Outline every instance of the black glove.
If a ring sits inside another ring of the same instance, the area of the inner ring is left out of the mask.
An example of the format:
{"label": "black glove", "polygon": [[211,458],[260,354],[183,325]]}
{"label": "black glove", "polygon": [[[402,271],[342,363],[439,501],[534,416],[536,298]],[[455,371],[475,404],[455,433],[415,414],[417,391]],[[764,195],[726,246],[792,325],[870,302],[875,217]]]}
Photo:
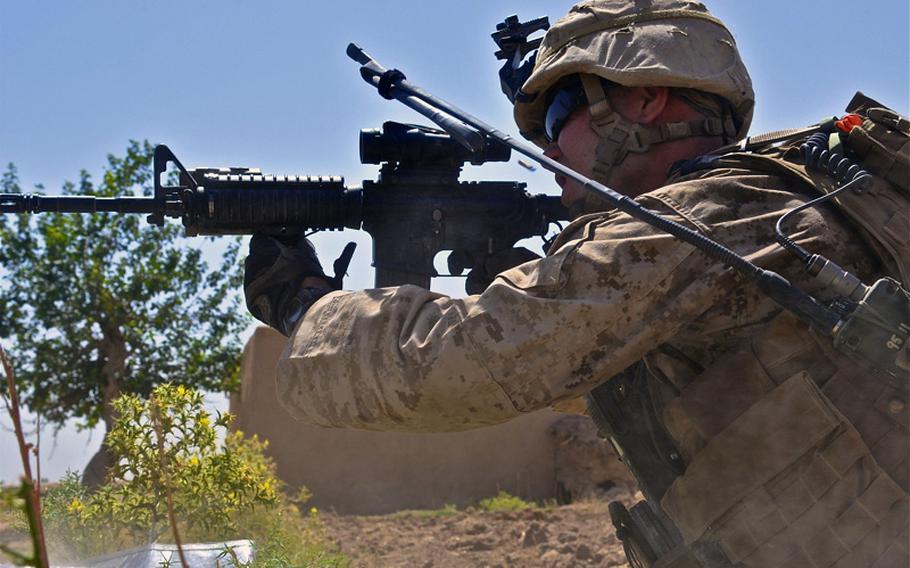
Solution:
{"label": "black glove", "polygon": [[[331,291],[341,289],[342,281],[354,251],[355,243],[348,243],[341,255],[334,263],[335,276],[331,278],[325,275],[312,244],[301,235],[296,241],[282,241],[271,236],[256,234],[250,240],[250,253],[245,260],[244,291],[248,309],[255,318],[288,336],[309,307],[317,300]],[[303,287],[304,279],[311,276],[324,279],[329,287]]]}
{"label": "black glove", "polygon": [[456,275],[461,274],[465,268],[473,266],[467,276],[465,283],[466,292],[473,295],[482,293],[492,282],[496,275],[509,269],[529,261],[540,258],[540,256],[523,247],[514,247],[486,255],[479,259],[475,255],[462,251],[455,250],[450,255],[448,261],[450,273]]}

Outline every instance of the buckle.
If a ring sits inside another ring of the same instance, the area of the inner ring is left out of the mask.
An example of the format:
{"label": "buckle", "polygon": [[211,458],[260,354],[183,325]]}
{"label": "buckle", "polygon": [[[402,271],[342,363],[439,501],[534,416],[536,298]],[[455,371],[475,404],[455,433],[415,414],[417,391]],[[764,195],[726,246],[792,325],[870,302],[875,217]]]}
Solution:
{"label": "buckle", "polygon": [[629,564],[634,568],[646,568],[652,566],[658,558],[638,523],[622,503],[618,501],[611,501],[608,506],[609,515],[617,537],[621,542]]}
{"label": "buckle", "polygon": [[691,129],[688,122],[676,122],[672,123],[666,123],[661,126],[662,133],[664,141],[688,137],[691,133]]}
{"label": "buckle", "polygon": [[703,127],[706,135],[715,136],[724,134],[724,130],[723,125],[720,119],[712,118],[706,118],[703,124]]}
{"label": "buckle", "polygon": [[635,153],[642,153],[648,150],[651,144],[645,135],[645,130],[638,125],[637,125],[628,132],[629,137],[626,146],[628,151]]}

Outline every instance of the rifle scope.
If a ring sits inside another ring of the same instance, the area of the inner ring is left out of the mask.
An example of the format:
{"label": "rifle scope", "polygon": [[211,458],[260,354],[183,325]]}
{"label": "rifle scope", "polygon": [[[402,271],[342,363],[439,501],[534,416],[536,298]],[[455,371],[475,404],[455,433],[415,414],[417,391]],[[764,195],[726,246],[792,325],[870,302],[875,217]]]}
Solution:
{"label": "rifle scope", "polygon": [[360,133],[360,160],[364,164],[399,163],[439,167],[459,167],[465,163],[480,165],[486,162],[507,162],[510,158],[511,148],[491,138],[486,138],[484,145],[478,152],[470,150],[449,135],[439,130],[418,125],[397,123],[389,121],[384,123],[381,129],[363,129]]}

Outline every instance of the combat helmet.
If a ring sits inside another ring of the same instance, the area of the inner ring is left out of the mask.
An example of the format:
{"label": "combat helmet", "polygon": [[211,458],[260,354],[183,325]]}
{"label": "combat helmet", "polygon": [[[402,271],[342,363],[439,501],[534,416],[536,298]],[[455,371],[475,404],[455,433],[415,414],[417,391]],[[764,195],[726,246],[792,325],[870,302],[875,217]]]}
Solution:
{"label": "combat helmet", "polygon": [[[744,138],[750,125],[754,106],[754,96],[750,77],[737,50],[733,36],[720,20],[711,15],[702,3],[687,0],[587,0],[577,4],[548,30],[539,49],[533,70],[516,96],[514,111],[515,120],[523,136],[542,147],[547,145],[544,122],[552,90],[568,77],[577,75],[581,80],[592,117],[592,127],[601,138],[594,175],[604,182],[612,167],[623,160],[629,152],[644,152],[653,144],[690,136],[723,135],[727,142]],[[683,93],[703,94],[723,102],[726,110],[721,116],[700,121],[673,123],[646,127],[627,121],[611,110],[604,93],[603,80],[625,86],[666,86]]]}

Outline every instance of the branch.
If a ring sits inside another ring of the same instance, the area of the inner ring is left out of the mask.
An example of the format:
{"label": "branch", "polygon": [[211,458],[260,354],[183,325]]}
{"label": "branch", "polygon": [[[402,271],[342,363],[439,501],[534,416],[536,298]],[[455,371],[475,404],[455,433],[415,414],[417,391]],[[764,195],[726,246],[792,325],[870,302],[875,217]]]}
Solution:
{"label": "branch", "polygon": [[158,448],[160,467],[163,472],[169,523],[171,527],[180,560],[183,568],[189,568],[189,564],[186,561],[178,528],[174,509],[170,477],[167,467],[164,445],[164,436],[161,424],[158,401],[153,395],[150,401],[151,416],[154,426]]}
{"label": "branch", "polygon": [[36,418],[36,438],[33,450],[36,462],[35,476],[35,492],[40,496],[42,492],[41,465],[40,453],[41,441],[41,414],[39,413]]}
{"label": "branch", "polygon": [[21,423],[20,406],[13,370],[4,350],[0,344],[0,361],[6,376],[8,397],[4,396],[4,403],[13,423],[19,448],[25,478],[21,491],[22,496],[26,502],[29,524],[35,551],[37,564],[42,568],[49,568],[41,511],[40,495],[34,483],[30,465],[29,450]]}

